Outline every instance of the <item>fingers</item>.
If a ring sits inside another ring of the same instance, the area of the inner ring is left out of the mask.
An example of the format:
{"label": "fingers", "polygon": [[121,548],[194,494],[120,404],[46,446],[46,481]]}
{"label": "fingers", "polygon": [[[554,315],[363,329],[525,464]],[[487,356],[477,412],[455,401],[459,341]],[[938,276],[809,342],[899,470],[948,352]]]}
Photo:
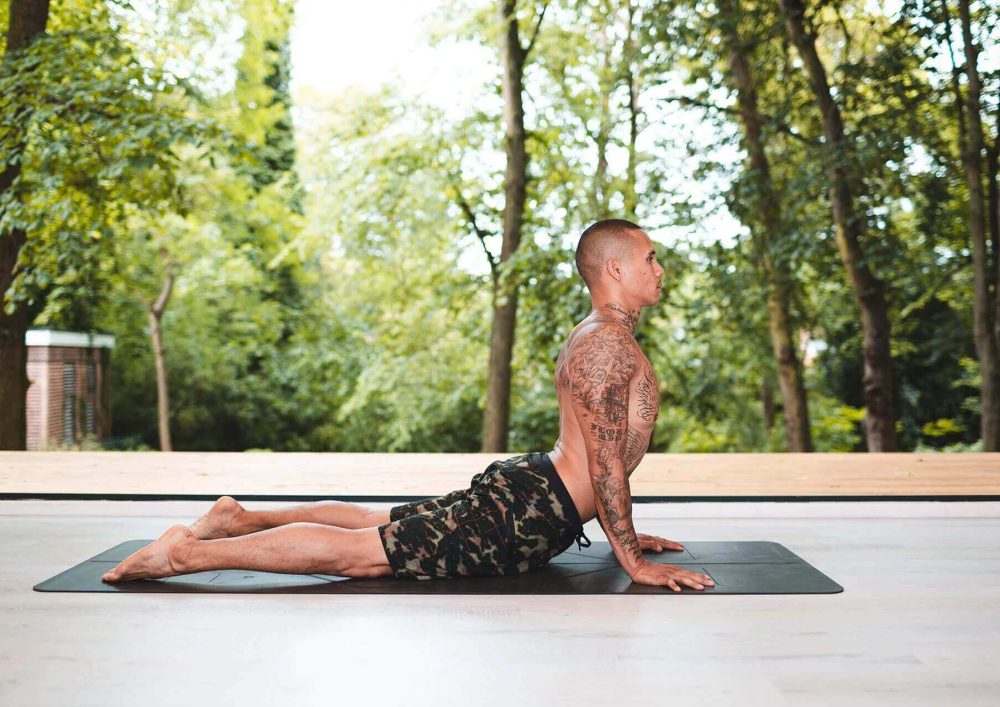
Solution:
{"label": "fingers", "polygon": [[704,590],[704,585],[696,580],[690,579],[686,579],[685,582],[692,588],[700,590]]}
{"label": "fingers", "polygon": [[641,550],[651,550],[661,552],[665,549],[677,551],[684,551],[684,546],[680,543],[656,536],[651,536],[643,534],[638,534]]}
{"label": "fingers", "polygon": [[673,550],[677,550],[684,551],[684,546],[680,543],[667,539],[659,537],[654,536],[653,539],[656,543],[664,548]]}
{"label": "fingers", "polygon": [[681,592],[682,585],[701,591],[715,586],[714,580],[708,575],[687,570],[671,565],[647,564],[642,571],[632,576],[633,581],[640,583],[668,587],[676,592]]}
{"label": "fingers", "polygon": [[681,587],[677,583],[678,581],[691,588],[699,590],[704,590],[706,586],[711,587],[715,586],[714,581],[707,575],[687,571],[675,574],[675,576],[666,578],[668,586],[676,591],[681,591]]}
{"label": "fingers", "polygon": [[703,585],[711,587],[715,585],[714,581],[710,576],[692,572],[688,580],[698,585],[699,589],[703,588]]}
{"label": "fingers", "polygon": [[[693,579],[681,576],[680,581],[691,588],[699,590],[704,590],[705,586]],[[678,585],[677,581],[672,578],[667,578],[668,586],[675,591],[681,591],[681,587]]]}

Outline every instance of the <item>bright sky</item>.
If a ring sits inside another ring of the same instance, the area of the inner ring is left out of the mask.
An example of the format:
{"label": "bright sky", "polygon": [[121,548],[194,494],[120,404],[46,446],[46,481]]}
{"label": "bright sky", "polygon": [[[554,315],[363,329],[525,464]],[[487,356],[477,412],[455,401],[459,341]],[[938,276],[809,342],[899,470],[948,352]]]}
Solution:
{"label": "bright sky", "polygon": [[316,89],[324,93],[336,93],[350,86],[374,86],[388,82],[397,83],[412,95],[422,95],[435,104],[445,106],[459,98],[470,99],[492,78],[489,51],[470,42],[446,42],[432,48],[429,40],[435,13],[444,3],[440,0],[366,0],[362,2],[331,2],[327,0],[297,0],[292,35],[292,73],[293,95],[307,88]]}

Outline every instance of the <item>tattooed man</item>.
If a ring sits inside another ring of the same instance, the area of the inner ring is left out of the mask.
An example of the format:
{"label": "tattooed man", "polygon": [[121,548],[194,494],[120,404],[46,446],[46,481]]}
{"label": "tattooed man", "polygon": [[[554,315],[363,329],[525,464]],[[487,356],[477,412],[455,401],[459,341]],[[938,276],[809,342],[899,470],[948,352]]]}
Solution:
{"label": "tattooed man", "polygon": [[573,329],[556,362],[554,381],[560,410],[560,436],[551,452],[526,454],[496,461],[472,478],[470,487],[439,497],[379,510],[337,501],[325,501],[272,511],[246,510],[232,497],[221,497],[207,514],[189,526],[176,525],[103,576],[109,582],[230,568],[292,573],[319,573],[355,577],[433,578],[512,575],[538,568],[576,542],[583,544],[583,523],[597,517],[619,562],[635,583],[667,586],[679,592],[682,584],[699,590],[714,584],[708,576],[671,565],[647,562],[642,551],[683,550],[679,543],[634,531],[631,515],[630,476],[646,452],[659,407],[656,376],[633,336],[642,309],[660,301],[662,273],[650,238],[639,226],[621,219],[596,222],[583,233],[576,252],[576,266],[590,293],[594,311]]}

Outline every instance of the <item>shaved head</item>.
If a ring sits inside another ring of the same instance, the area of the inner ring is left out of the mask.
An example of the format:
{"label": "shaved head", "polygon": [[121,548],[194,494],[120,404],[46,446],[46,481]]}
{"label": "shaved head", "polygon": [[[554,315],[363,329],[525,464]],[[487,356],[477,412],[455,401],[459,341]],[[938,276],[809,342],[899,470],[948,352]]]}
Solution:
{"label": "shaved head", "polygon": [[600,275],[609,259],[624,260],[635,245],[635,232],[643,230],[638,225],[624,219],[609,219],[596,222],[583,232],[576,250],[576,268],[590,290],[600,281]]}

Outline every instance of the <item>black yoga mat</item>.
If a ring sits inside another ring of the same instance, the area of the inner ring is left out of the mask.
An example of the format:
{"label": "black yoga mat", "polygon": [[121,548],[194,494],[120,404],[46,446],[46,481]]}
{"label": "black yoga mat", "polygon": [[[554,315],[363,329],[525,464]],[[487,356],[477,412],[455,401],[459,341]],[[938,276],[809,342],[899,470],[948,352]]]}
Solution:
{"label": "black yoga mat", "polygon": [[682,591],[633,583],[617,562],[608,543],[594,543],[588,548],[567,550],[541,569],[515,576],[458,578],[428,580],[354,579],[317,574],[301,575],[235,570],[208,571],[155,580],[140,580],[110,584],[101,581],[101,576],[123,559],[153,541],[133,540],[118,545],[35,586],[36,591],[50,592],[235,593],[356,594],[786,594],[840,593],[844,588],[779,543],[760,541],[726,542],[686,542],[684,551],[644,552],[650,562],[676,565],[709,575],[716,585],[699,591],[682,585]]}

